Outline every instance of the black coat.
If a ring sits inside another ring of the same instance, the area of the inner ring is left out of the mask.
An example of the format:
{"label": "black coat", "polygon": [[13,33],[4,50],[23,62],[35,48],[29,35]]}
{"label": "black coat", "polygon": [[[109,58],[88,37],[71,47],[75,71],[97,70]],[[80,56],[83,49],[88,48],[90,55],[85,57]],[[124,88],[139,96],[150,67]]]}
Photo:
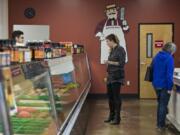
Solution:
{"label": "black coat", "polygon": [[125,75],[124,67],[125,65],[126,52],[125,52],[124,48],[118,45],[119,46],[117,46],[113,49],[112,49],[110,54],[108,58],[108,61],[118,62],[120,64],[118,65],[113,65],[109,64],[107,70],[108,74],[107,83],[111,83],[118,82],[122,84],[124,83]]}

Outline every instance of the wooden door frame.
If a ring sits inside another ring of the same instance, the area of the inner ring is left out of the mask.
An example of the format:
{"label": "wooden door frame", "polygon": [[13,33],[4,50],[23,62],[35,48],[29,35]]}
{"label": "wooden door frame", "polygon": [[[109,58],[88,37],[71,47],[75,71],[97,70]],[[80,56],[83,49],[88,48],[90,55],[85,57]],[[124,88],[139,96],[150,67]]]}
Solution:
{"label": "wooden door frame", "polygon": [[159,22],[161,23],[138,23],[138,96],[140,100],[140,26],[143,25],[168,25],[166,24],[172,25],[172,35],[173,33],[172,38],[172,42],[174,42],[174,32],[175,34],[174,30],[175,24],[172,22],[166,22],[168,23],[161,22],[163,23]]}

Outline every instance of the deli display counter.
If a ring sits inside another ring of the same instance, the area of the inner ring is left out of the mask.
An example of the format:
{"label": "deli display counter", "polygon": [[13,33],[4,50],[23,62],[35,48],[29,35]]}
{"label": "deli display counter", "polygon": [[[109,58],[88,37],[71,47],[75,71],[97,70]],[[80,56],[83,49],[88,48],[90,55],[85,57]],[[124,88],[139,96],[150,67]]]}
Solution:
{"label": "deli display counter", "polygon": [[170,99],[168,109],[169,107],[169,113],[167,117],[167,118],[170,122],[170,123],[174,125],[179,132],[180,130],[180,68],[176,68],[174,74],[174,84],[175,86],[173,91],[172,92]]}
{"label": "deli display counter", "polygon": [[72,131],[85,101],[91,85],[91,79],[87,55],[84,53],[80,54],[75,54],[63,57],[50,59],[46,59],[42,61],[36,62],[31,62],[24,64],[18,64],[13,66],[1,67],[0,70],[0,135],[56,135],[61,135],[62,134],[67,135],[71,134]]}
{"label": "deli display counter", "polygon": [[[55,98],[60,99],[53,93],[51,85],[51,80],[50,80],[48,68],[44,62],[32,62],[30,63],[5,67],[1,68],[1,74],[3,78],[2,81],[3,85],[3,89],[1,89],[2,94],[4,98],[1,99],[4,104],[1,109],[1,115],[3,124],[1,128],[1,132],[8,135],[15,134],[26,134],[47,135],[51,133],[55,134],[58,130],[57,123],[57,117],[56,110],[61,109],[60,103],[55,103]],[[4,110],[3,108],[4,105]]]}

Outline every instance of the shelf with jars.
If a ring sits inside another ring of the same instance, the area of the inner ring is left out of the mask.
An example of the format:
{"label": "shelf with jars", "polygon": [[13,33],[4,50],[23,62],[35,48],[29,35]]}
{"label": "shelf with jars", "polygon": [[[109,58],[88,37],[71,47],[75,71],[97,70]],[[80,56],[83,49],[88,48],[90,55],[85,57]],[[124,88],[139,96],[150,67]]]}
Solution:
{"label": "shelf with jars", "polygon": [[16,46],[16,45],[15,41],[11,40],[0,40],[0,66],[7,66],[13,64],[21,63],[25,63],[33,61],[40,61],[46,59],[51,59],[56,58],[63,57],[67,55],[77,54],[84,53],[84,46],[67,42],[58,42],[60,43],[52,42],[27,42],[26,46]]}

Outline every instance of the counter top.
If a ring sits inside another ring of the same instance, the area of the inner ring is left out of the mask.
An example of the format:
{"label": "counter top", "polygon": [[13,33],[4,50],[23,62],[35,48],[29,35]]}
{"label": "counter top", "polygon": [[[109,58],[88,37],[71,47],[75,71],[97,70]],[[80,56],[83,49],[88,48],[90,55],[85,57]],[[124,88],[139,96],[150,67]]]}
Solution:
{"label": "counter top", "polygon": [[174,79],[174,84],[180,86],[180,68],[175,68],[174,74],[173,79],[174,77],[173,81]]}

